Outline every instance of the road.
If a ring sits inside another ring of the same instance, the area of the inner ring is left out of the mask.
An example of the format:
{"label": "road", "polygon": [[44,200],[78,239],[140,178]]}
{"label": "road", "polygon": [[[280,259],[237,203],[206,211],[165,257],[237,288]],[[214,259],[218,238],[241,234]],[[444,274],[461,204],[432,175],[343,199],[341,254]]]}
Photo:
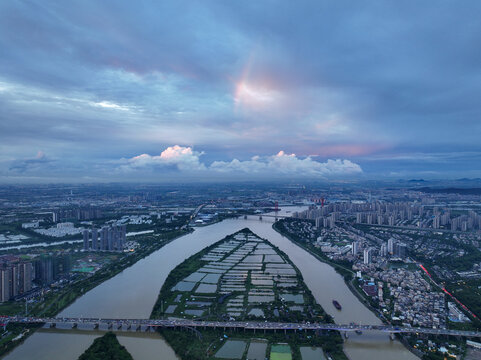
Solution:
{"label": "road", "polygon": [[333,330],[342,332],[363,331],[375,330],[390,333],[407,333],[458,336],[473,338],[481,338],[481,332],[443,329],[407,327],[403,327],[388,325],[369,325],[349,324],[349,325],[321,323],[304,323],[264,322],[255,321],[251,322],[241,321],[205,321],[185,319],[110,319],[66,317],[52,318],[22,317],[18,316],[2,316],[0,321],[4,324],[9,323],[21,323],[26,324],[41,323],[57,325],[61,324],[75,326],[82,324],[86,324],[95,327],[102,325],[107,325],[107,327],[123,328],[142,327],[140,326],[171,328],[179,327],[202,328],[239,329],[245,330],[302,331]]}

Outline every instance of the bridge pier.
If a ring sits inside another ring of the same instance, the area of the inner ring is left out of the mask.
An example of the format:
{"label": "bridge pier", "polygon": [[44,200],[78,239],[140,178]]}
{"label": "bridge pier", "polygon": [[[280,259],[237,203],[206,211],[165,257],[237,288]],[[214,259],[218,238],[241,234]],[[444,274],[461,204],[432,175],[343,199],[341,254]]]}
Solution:
{"label": "bridge pier", "polygon": [[127,330],[130,330],[131,328],[131,324],[129,323],[127,327]]}
{"label": "bridge pier", "polygon": [[136,331],[140,331],[141,329],[141,325],[139,325],[136,327]]}
{"label": "bridge pier", "polygon": [[108,328],[109,330],[112,329],[113,324],[112,323],[108,323]]}
{"label": "bridge pier", "polygon": [[94,331],[95,330],[99,328],[99,323],[95,323],[93,329],[94,327]]}
{"label": "bridge pier", "polygon": [[56,323],[50,323],[50,328],[55,328],[56,327]]}
{"label": "bridge pier", "polygon": [[77,323],[73,323],[72,325],[72,329],[74,329],[78,327],[78,324]]}

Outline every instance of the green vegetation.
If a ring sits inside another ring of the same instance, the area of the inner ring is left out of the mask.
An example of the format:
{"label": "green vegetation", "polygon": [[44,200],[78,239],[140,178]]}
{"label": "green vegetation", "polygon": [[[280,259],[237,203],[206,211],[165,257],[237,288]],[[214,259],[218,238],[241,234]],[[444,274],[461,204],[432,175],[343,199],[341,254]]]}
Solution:
{"label": "green vegetation", "polygon": [[38,328],[42,326],[38,324],[21,325],[19,324],[13,324],[9,323],[6,327],[5,331],[1,334],[0,343],[0,356],[5,354],[12,350],[18,345],[20,344],[30,335]]}
{"label": "green vegetation", "polygon": [[481,262],[481,252],[475,247],[471,245],[461,244],[456,244],[456,247],[465,251],[465,255],[461,257],[451,256],[444,257],[440,257],[436,258],[435,264],[442,268],[445,268],[456,271],[467,271],[472,269],[473,265]]}
{"label": "green vegetation", "polygon": [[242,339],[248,341],[253,338],[260,339],[258,338],[266,339],[270,344],[282,343],[286,343],[292,348],[292,360],[301,360],[300,350],[300,346],[310,346],[321,347],[335,360],[348,360],[342,349],[343,339],[336,333],[332,332],[328,333],[320,332],[316,334],[304,332],[302,333],[280,333],[268,332],[259,334],[252,331],[246,332],[238,332],[232,331],[224,332],[220,330],[207,329],[199,332],[199,334],[193,333],[189,330],[179,330],[163,329],[159,331],[180,358],[188,360],[206,360],[215,359],[215,354],[220,348],[225,341],[224,335],[231,339]]}
{"label": "green vegetation", "polygon": [[5,302],[0,304],[0,314],[3,315],[15,315],[20,313],[24,310],[25,306],[25,303],[19,302],[18,302],[11,300],[12,301]]}
{"label": "green vegetation", "polygon": [[[474,313],[480,316],[481,312],[481,279],[470,279],[472,280],[453,282],[449,282],[445,284],[446,289],[451,293]],[[477,330],[481,329],[481,321],[478,316],[478,318],[474,318],[470,317],[472,321],[471,323],[464,324],[464,329],[471,330]]]}
{"label": "green vegetation", "polygon": [[93,343],[79,358],[79,360],[133,360],[133,358],[127,350],[119,343],[115,334],[111,332],[107,332],[105,335],[99,338],[95,339]]}

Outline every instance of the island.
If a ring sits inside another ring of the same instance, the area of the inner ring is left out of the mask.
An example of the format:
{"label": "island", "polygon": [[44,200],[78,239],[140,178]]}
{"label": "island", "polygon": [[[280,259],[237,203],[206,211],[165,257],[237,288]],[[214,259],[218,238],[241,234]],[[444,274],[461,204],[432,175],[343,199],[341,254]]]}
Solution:
{"label": "island", "polygon": [[126,348],[119,343],[116,335],[112,332],[108,332],[104,335],[94,340],[93,344],[80,356],[78,360],[133,360],[133,358]]}
{"label": "island", "polygon": [[[333,322],[331,318],[316,301],[303,280],[301,273],[285,254],[267,240],[260,237],[247,228],[226,237],[187,259],[171,271],[164,284],[151,314],[151,318],[187,319],[224,322],[237,321],[248,321],[257,322],[264,321],[297,323],[312,322]],[[183,359],[264,359],[268,356],[272,359],[301,359],[303,353],[316,352],[321,359],[325,353],[333,359],[346,359],[342,349],[342,336],[336,331],[303,332],[268,331],[257,329],[238,331],[221,328],[196,329],[180,326],[176,329],[163,329],[159,330],[179,356]]]}

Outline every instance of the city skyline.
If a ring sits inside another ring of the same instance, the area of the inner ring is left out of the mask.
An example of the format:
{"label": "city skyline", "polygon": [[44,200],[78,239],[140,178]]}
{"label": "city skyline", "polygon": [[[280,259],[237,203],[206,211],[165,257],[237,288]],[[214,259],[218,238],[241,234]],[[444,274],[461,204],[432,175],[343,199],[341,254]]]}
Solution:
{"label": "city skyline", "polygon": [[[235,358],[275,358],[278,344],[283,343],[282,353],[290,360],[298,352],[304,360],[306,349],[336,360],[374,358],[390,360],[443,359],[447,357],[473,359],[479,352],[481,297],[481,193],[479,188],[443,187],[455,182],[439,181],[436,187],[420,187],[421,180],[400,182],[272,182],[185,184],[72,184],[0,185],[0,311],[6,331],[2,339],[2,354],[9,360],[22,360],[34,354],[38,358],[77,358],[92,343],[97,344],[103,331],[113,331],[125,348],[135,359],[191,359],[194,353],[200,354],[199,359],[224,358],[229,345],[239,344]],[[199,341],[183,328],[187,326],[210,341]],[[35,330],[31,326],[39,323],[54,330]],[[251,355],[261,340],[263,345],[258,357]]]}
{"label": "city skyline", "polygon": [[477,18],[481,6],[478,2],[394,3],[307,2],[299,3],[245,3],[164,1],[160,3],[79,2],[73,4],[34,2],[5,2],[0,5],[0,44],[4,50],[0,62],[0,183],[143,181],[156,182],[258,180],[279,179],[446,179],[481,177],[480,106],[477,96],[481,90],[478,42],[481,26]]}

